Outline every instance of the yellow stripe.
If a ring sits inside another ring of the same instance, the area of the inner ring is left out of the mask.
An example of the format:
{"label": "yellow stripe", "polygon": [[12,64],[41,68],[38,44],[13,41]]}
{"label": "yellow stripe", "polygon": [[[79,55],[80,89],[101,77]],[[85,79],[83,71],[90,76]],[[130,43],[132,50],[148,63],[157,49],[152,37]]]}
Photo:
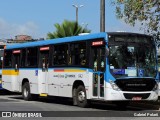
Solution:
{"label": "yellow stripe", "polygon": [[2,82],[2,80],[0,80],[0,85]]}
{"label": "yellow stripe", "polygon": [[19,71],[11,70],[2,70],[2,75],[19,75]]}
{"label": "yellow stripe", "polygon": [[40,96],[43,97],[47,97],[48,95],[44,93],[41,93]]}
{"label": "yellow stripe", "polygon": [[85,72],[85,70],[81,70],[73,69],[65,69],[64,72]]}

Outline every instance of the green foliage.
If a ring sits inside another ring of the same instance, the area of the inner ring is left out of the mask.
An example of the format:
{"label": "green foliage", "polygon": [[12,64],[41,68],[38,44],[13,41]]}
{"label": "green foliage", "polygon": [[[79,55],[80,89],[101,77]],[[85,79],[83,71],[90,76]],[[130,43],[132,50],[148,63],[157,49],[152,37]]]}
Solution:
{"label": "green foliage", "polygon": [[137,21],[140,21],[143,28],[147,33],[152,34],[158,34],[158,33],[160,30],[160,0],[111,0],[112,2],[116,7],[116,14],[117,18],[122,19],[127,23],[134,26]]}
{"label": "green foliage", "polygon": [[79,25],[78,24],[77,22],[73,21],[64,20],[62,24],[57,23],[55,24],[54,25],[56,29],[56,31],[52,33],[50,31],[47,35],[47,39],[62,38],[62,37],[75,36],[81,33],[89,33],[92,31],[90,30],[89,30],[85,27],[83,27]]}

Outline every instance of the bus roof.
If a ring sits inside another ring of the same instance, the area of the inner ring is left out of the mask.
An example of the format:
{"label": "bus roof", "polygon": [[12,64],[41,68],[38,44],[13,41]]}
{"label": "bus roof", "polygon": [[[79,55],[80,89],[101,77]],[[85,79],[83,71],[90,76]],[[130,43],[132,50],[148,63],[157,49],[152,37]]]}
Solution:
{"label": "bus roof", "polygon": [[107,32],[108,35],[128,35],[126,36],[130,35],[137,36],[141,36],[152,37],[152,36],[144,34],[139,33],[125,32]]}
{"label": "bus roof", "polygon": [[69,37],[59,38],[47,40],[33,42],[21,43],[9,45],[6,46],[6,49],[14,49],[23,48],[30,47],[46,45],[61,43],[70,42],[79,41],[88,40],[102,38],[106,39],[106,33],[104,32],[100,32],[102,33],[97,33],[84,35],[76,36]]}

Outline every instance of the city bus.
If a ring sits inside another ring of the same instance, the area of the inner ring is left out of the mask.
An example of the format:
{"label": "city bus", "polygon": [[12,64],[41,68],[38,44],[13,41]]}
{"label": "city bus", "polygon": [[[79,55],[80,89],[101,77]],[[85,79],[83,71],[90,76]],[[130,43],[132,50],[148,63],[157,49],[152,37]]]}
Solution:
{"label": "city bus", "polygon": [[2,68],[3,58],[4,48],[5,44],[3,43],[1,44],[0,42],[0,90],[3,90],[2,85]]}
{"label": "city bus", "polygon": [[159,85],[159,95],[158,93],[160,99],[160,49],[158,47],[157,54],[158,58],[157,56],[158,60],[158,66],[159,78],[159,83],[158,81]]}
{"label": "city bus", "polygon": [[87,107],[91,101],[111,101],[120,106],[126,106],[129,101],[154,101],[158,99],[158,86],[157,82],[158,80],[157,59],[155,43],[151,36],[133,33],[110,32],[106,33],[102,32],[103,33],[98,33],[76,36],[40,41],[24,43],[12,45],[7,45],[4,50],[4,58],[2,74],[2,84],[5,89],[15,92],[22,92],[23,100],[30,100],[34,99],[38,96],[43,97],[53,96],[73,98],[73,104],[82,107]]}

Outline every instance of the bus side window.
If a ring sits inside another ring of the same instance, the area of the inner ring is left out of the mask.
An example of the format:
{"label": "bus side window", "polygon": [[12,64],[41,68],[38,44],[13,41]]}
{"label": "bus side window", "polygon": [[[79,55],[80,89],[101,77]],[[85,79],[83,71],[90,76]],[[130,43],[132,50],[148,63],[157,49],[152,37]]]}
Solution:
{"label": "bus side window", "polygon": [[21,65],[21,67],[25,67],[25,66],[26,56],[25,58],[26,54],[26,50],[24,49],[22,49],[21,60],[20,59]]}
{"label": "bus side window", "polygon": [[5,51],[4,56],[5,54],[4,63],[4,67],[12,67],[12,51]]}
{"label": "bus side window", "polygon": [[37,58],[37,48],[28,48],[27,51],[27,66],[30,67],[34,67],[38,65]]}
{"label": "bus side window", "polygon": [[67,57],[68,57],[67,53],[68,49],[68,45],[67,44],[64,44],[60,45],[56,45],[54,46],[53,55],[53,65],[67,65],[68,64],[67,61]]}
{"label": "bus side window", "polygon": [[85,66],[87,61],[86,50],[86,42],[81,42],[79,43],[71,44],[71,63],[72,65],[76,65]]}
{"label": "bus side window", "polygon": [[80,52],[80,62],[82,66],[86,65],[86,54],[85,56],[86,52],[85,49],[81,49]]}

